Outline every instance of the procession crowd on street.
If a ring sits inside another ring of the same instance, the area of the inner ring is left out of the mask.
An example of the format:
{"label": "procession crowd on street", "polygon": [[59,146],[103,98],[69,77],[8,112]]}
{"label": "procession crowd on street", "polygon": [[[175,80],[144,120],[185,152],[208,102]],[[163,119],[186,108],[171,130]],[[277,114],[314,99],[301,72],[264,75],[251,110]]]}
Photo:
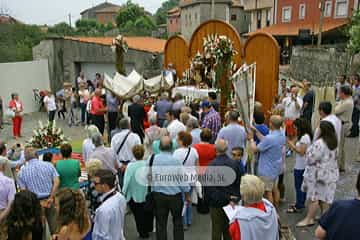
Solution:
{"label": "procession crowd on street", "polygon": [[[63,143],[60,147],[61,159],[55,161],[52,153],[48,152],[40,156],[39,149],[16,143],[13,147],[0,140],[0,240],[58,239],[63,240],[93,239],[97,240],[114,239],[118,240],[125,239],[124,224],[126,213],[131,212],[134,218],[139,238],[146,239],[154,235],[159,240],[166,240],[168,236],[168,219],[172,220],[174,240],[183,240],[185,231],[192,227],[194,211],[208,216],[211,221],[211,240],[263,240],[291,239],[281,230],[282,220],[277,212],[285,193],[284,175],[287,158],[291,156],[295,157],[294,176],[295,202],[288,206],[287,214],[306,212],[306,217],[296,224],[299,229],[317,225],[315,236],[319,239],[357,239],[360,235],[360,171],[355,185],[358,195],[350,200],[335,200],[335,191],[339,180],[346,174],[348,161],[360,161],[359,152],[351,153],[345,151],[344,146],[349,137],[359,138],[360,99],[360,75],[339,76],[334,92],[337,103],[323,101],[315,105],[316,93],[308,80],[300,81],[280,79],[279,90],[271,110],[265,113],[260,102],[255,103],[252,123],[247,126],[236,106],[220,106],[218,93],[210,92],[207,97],[189,102],[179,93],[172,96],[166,91],[156,94],[144,93],[125,100],[105,89],[101,75],[97,73],[94,80],[88,80],[81,72],[75,84],[65,83],[62,90],[58,92],[44,91],[43,100],[50,124],[55,121],[66,121],[69,126],[83,125],[87,136],[83,141],[81,161],[72,158],[73,146],[69,143]],[[4,114],[12,119],[13,136],[16,141],[21,141],[24,106],[19,95],[12,92],[10,103],[5,103],[0,97],[0,135],[2,131]],[[320,115],[320,122],[312,125],[313,113]],[[186,176],[171,182],[172,175]],[[223,118],[219,115],[223,107],[226,113]],[[139,181],[141,175],[146,177],[146,181]],[[206,180],[217,177],[215,183]]]}

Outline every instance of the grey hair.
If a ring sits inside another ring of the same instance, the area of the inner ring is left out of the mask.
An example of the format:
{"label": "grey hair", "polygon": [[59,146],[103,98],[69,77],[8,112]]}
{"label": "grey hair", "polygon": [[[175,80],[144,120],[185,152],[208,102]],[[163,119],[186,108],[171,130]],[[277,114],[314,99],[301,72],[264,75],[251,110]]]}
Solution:
{"label": "grey hair", "polygon": [[98,129],[95,125],[90,125],[85,128],[88,138],[92,138],[92,136],[98,133],[100,133]]}
{"label": "grey hair", "polygon": [[141,98],[139,95],[135,95],[132,100],[133,100],[134,103],[138,103],[141,99]]}
{"label": "grey hair", "polygon": [[101,133],[98,133],[96,134],[91,137],[92,141],[96,148],[97,147],[102,146],[104,144],[103,139],[103,135],[102,137]]}
{"label": "grey hair", "polygon": [[37,150],[35,148],[31,147],[27,147],[24,152],[25,154],[25,158],[26,160],[30,160],[38,157],[37,154]]}
{"label": "grey hair", "polygon": [[186,125],[188,128],[193,129],[199,128],[199,122],[195,119],[194,118],[190,118],[187,122]]}
{"label": "grey hair", "polygon": [[124,129],[129,129],[130,125],[129,127],[130,123],[128,118],[122,118],[119,122],[119,128],[123,130]]}
{"label": "grey hair", "polygon": [[163,92],[161,95],[161,99],[168,99],[168,97],[169,97],[167,92]]}
{"label": "grey hair", "polygon": [[242,198],[242,199],[245,203],[246,204],[252,204],[260,202],[262,200],[265,190],[264,182],[258,177],[254,175],[246,175],[241,178],[240,191]]}
{"label": "grey hair", "polygon": [[7,164],[8,160],[6,157],[2,156],[0,156],[0,167]]}
{"label": "grey hair", "polygon": [[228,145],[227,141],[223,139],[220,139],[216,141],[215,144],[215,149],[217,153],[222,154],[226,153],[227,149],[228,149]]}

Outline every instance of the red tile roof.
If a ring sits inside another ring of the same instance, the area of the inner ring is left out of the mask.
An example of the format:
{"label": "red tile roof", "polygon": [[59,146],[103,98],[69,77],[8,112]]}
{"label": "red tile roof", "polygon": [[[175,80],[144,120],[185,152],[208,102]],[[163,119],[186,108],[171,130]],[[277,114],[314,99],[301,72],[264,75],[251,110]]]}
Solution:
{"label": "red tile roof", "polygon": [[[314,31],[314,34],[318,34],[319,30],[319,25],[317,24],[303,24],[297,23],[299,24],[294,24],[288,23],[290,24],[277,24],[257,30],[246,35],[250,35],[254,33],[261,32],[265,32],[269,33],[274,36],[296,36],[299,34],[299,30],[302,29],[310,29],[310,31]],[[344,26],[350,22],[347,20],[338,20],[340,21],[332,22],[324,22],[323,27],[323,32],[327,32]]]}
{"label": "red tile roof", "polygon": [[[148,37],[125,37],[125,39],[130,49],[138,50],[143,51],[154,53],[162,53],[164,50],[166,42],[165,40],[156,38]],[[64,37],[64,39],[83,42],[88,43],[92,43],[104,45],[112,45],[112,40],[113,42],[114,37]]]}

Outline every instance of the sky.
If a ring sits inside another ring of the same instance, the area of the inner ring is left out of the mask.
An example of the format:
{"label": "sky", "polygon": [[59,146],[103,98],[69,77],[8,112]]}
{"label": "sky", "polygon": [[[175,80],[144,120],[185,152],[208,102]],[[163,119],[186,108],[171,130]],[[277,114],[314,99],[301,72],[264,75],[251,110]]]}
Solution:
{"label": "sky", "polygon": [[[10,15],[27,24],[33,24],[44,25],[42,24],[52,25],[64,21],[69,22],[69,14],[71,14],[72,24],[74,26],[75,21],[80,18],[80,12],[105,1],[106,0],[0,0],[0,9],[5,9]],[[160,4],[166,0],[132,0],[132,2],[137,3],[145,8],[149,12],[153,13],[162,5]],[[126,2],[128,0],[107,0],[109,2],[120,5]]]}

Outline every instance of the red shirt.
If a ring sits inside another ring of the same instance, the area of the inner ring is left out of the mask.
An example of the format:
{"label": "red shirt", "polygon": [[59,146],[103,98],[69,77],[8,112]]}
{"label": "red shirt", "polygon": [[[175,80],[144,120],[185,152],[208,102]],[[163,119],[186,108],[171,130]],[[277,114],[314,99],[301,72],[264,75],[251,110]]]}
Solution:
{"label": "red shirt", "polygon": [[105,114],[105,112],[98,112],[99,110],[104,108],[105,106],[101,98],[97,96],[95,96],[92,98],[91,105],[91,114],[94,115],[98,115],[100,116]]}
{"label": "red shirt", "polygon": [[[196,150],[199,156],[199,166],[203,167],[207,167],[210,163],[211,162],[215,159],[216,155],[215,148],[213,144],[203,143],[198,143],[200,144],[196,144],[193,146]],[[205,171],[201,169],[200,174],[201,174]]]}

